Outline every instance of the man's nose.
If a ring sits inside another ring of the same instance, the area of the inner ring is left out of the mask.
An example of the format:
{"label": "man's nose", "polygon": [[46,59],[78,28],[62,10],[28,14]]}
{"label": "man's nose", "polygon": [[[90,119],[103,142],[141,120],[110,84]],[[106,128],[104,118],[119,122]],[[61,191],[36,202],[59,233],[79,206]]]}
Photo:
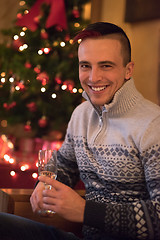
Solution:
{"label": "man's nose", "polygon": [[91,83],[96,82],[102,79],[101,71],[100,70],[96,68],[92,68],[90,72],[89,79],[89,81],[93,82]]}

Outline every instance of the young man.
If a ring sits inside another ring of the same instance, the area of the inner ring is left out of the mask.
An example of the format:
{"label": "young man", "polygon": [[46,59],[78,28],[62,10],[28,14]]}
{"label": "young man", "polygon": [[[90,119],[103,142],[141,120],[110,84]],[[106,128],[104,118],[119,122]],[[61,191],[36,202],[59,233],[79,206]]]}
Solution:
{"label": "young man", "polygon": [[[124,31],[115,24],[99,22],[90,25],[76,36],[75,40],[81,39],[78,52],[79,64],[79,78],[84,91],[83,96],[87,100],[77,107],[73,113],[68,126],[65,140],[61,148],[58,152],[58,176],[56,180],[45,177],[39,177],[39,182],[31,197],[31,203],[34,213],[42,209],[51,209],[66,219],[77,222],[83,222],[83,229],[84,239],[90,240],[119,239],[149,239],[156,240],[160,239],[160,130],[160,107],[147,100],[136,90],[132,76],[134,63],[131,60],[131,49],[129,40]],[[29,239],[44,239],[42,232],[47,231],[48,239],[77,239],[75,236],[58,232],[53,228],[46,227],[32,222],[27,232]],[[86,195],[85,199],[81,198],[72,188],[78,182],[79,178],[83,181],[86,189]],[[8,215],[0,218],[0,227],[3,218],[3,225],[8,223],[9,219]],[[51,190],[44,190],[44,182],[53,186]],[[19,227],[20,231],[24,230],[23,227]],[[37,233],[37,237],[30,238]]]}

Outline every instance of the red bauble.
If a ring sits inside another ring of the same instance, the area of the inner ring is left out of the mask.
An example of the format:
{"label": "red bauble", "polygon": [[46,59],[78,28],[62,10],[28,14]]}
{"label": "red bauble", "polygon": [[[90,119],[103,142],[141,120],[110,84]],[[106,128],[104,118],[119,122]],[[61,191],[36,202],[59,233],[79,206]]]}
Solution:
{"label": "red bauble", "polygon": [[17,82],[16,85],[17,86],[19,87],[20,91],[24,91],[25,90],[25,86],[24,86],[23,82]]}
{"label": "red bauble", "polygon": [[20,13],[17,14],[17,19],[21,19],[22,18],[22,14]]}
{"label": "red bauble", "polygon": [[69,91],[72,91],[74,87],[74,83],[73,80],[67,80],[62,83],[67,86],[67,90]]}
{"label": "red bauble", "polygon": [[39,119],[38,124],[41,128],[43,128],[47,126],[47,121],[46,116],[42,116],[42,117],[43,118]]}
{"label": "red bauble", "polygon": [[72,13],[75,18],[79,18],[80,16],[79,11],[77,6],[76,5],[73,9]]}
{"label": "red bauble", "polygon": [[48,33],[44,30],[46,29],[42,29],[41,32],[41,38],[44,39],[48,39]]}
{"label": "red bauble", "polygon": [[9,103],[4,103],[3,106],[6,110],[9,110],[15,107],[16,106],[16,102],[14,100],[12,103],[8,104]]}
{"label": "red bauble", "polygon": [[25,67],[29,69],[32,67],[31,63],[27,61],[25,64]]}
{"label": "red bauble", "polygon": [[55,80],[57,84],[61,84],[62,82],[62,81],[60,77],[55,77]]}
{"label": "red bauble", "polygon": [[28,123],[24,126],[24,130],[28,132],[32,131],[31,130],[31,126],[30,123]]}
{"label": "red bauble", "polygon": [[66,34],[65,39],[64,37],[65,41],[69,41],[70,39],[70,35],[68,34]]}
{"label": "red bauble", "polygon": [[41,69],[40,71],[41,68],[38,64],[34,69],[34,70],[36,73],[40,73]]}
{"label": "red bauble", "polygon": [[38,17],[37,15],[34,19],[34,22],[38,24],[40,23],[40,19],[43,17],[40,15]]}
{"label": "red bauble", "polygon": [[37,109],[37,107],[35,102],[32,102],[26,105],[30,112],[35,112]]}
{"label": "red bauble", "polygon": [[49,77],[47,73],[46,72],[42,72],[38,74],[36,79],[40,81],[41,81],[43,86],[46,85],[49,81]]}

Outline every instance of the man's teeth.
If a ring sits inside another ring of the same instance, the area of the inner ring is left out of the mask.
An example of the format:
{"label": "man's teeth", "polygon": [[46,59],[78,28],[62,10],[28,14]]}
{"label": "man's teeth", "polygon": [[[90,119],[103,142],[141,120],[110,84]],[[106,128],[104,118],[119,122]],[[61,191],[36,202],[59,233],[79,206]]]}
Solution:
{"label": "man's teeth", "polygon": [[91,87],[93,91],[101,91],[105,89],[107,87],[105,86],[101,87]]}

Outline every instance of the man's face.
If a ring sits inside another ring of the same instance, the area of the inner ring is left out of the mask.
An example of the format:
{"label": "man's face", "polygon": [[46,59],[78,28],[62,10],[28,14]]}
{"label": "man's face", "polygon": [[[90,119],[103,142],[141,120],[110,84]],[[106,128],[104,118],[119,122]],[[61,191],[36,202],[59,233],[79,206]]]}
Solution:
{"label": "man's face", "polygon": [[112,100],[114,95],[119,88],[123,85],[125,81],[131,77],[133,68],[133,63],[131,62],[124,67],[122,54],[121,49],[121,45],[119,40],[110,38],[99,38],[95,39],[89,38],[81,42],[78,52],[79,62],[79,78],[82,86],[90,98],[93,104],[100,106],[102,106],[107,103],[108,103]]}

